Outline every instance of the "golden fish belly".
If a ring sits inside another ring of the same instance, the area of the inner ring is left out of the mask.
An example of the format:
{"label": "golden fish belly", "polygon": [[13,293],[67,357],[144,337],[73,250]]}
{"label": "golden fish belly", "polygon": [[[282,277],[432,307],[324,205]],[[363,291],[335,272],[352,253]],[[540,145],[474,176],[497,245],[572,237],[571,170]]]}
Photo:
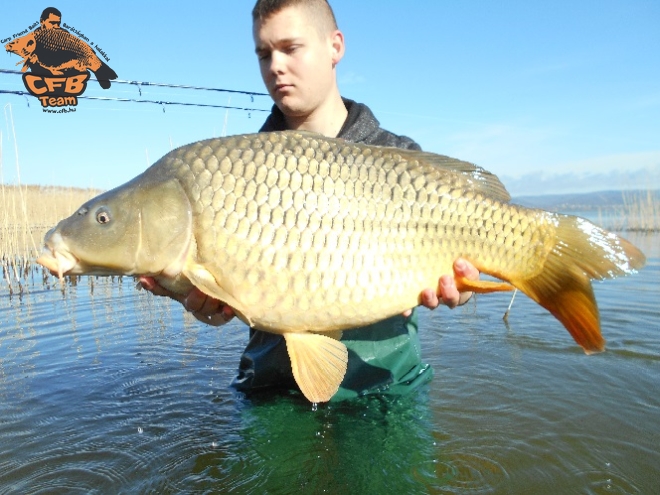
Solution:
{"label": "golden fish belly", "polygon": [[196,261],[212,273],[218,284],[235,298],[234,304],[253,326],[270,331],[330,331],[368,324],[416,306],[421,289],[437,286],[439,274],[452,273],[452,263],[459,256],[465,256],[483,270],[512,275],[537,273],[551,247],[544,239],[552,236],[554,226],[550,216],[521,209],[474,192],[467,182],[471,175],[460,174],[401,153],[394,149],[357,147],[340,141],[317,140],[305,134],[298,137],[262,134],[225,141],[200,142],[172,156],[163,164],[179,177],[193,205],[194,233],[197,245]]}

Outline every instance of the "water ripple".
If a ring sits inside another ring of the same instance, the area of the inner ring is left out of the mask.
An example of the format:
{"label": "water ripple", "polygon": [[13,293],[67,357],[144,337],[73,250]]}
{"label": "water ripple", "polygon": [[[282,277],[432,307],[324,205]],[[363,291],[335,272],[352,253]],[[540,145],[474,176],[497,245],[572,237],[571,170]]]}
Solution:
{"label": "water ripple", "polygon": [[420,311],[423,359],[434,367],[434,380],[412,396],[397,398],[371,397],[313,408],[297,395],[278,394],[249,399],[229,388],[248,333],[239,321],[218,329],[206,327],[187,316],[178,304],[135,290],[130,279],[110,281],[83,279],[63,291],[35,284],[23,298],[0,296],[0,493],[297,493],[653,493],[660,456],[657,451],[660,398],[655,392],[660,376],[659,291],[660,259],[652,258],[639,275],[595,285],[609,352],[587,357],[552,316],[522,296],[517,296],[508,325],[501,320],[511,295],[488,294],[457,310]]}

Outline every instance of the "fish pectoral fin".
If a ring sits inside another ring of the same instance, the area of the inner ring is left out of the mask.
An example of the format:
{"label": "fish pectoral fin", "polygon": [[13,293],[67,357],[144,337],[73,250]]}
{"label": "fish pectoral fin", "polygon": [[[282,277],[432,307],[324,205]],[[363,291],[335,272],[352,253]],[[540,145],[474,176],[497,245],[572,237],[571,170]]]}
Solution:
{"label": "fish pectoral fin", "polygon": [[486,293],[508,291],[512,291],[516,288],[509,283],[483,280],[470,280],[464,277],[456,277],[455,280],[456,286],[459,292],[464,292],[469,291],[477,293]]}
{"label": "fish pectoral fin", "polygon": [[348,352],[346,346],[341,342],[325,335],[310,333],[284,333],[288,353],[290,358],[293,375],[304,396],[312,403],[327,402],[336,393],[346,373],[348,360]]}
{"label": "fish pectoral fin", "polygon": [[219,300],[230,306],[241,320],[250,326],[253,326],[252,321],[244,314],[242,305],[235,298],[219,285],[213,274],[200,264],[187,264],[181,272],[187,277],[193,285],[209,296]]}

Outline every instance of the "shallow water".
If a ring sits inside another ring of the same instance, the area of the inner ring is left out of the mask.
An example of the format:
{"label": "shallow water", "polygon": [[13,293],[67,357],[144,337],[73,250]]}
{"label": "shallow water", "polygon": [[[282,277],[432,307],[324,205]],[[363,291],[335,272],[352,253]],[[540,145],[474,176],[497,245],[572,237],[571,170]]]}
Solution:
{"label": "shallow water", "polygon": [[179,305],[134,289],[134,281],[83,278],[62,290],[53,278],[44,286],[40,275],[28,282],[28,293],[9,297],[6,285],[0,285],[0,493],[656,493],[660,477],[660,396],[660,235],[640,235],[631,239],[647,253],[648,265],[634,276],[594,284],[609,352],[586,357],[556,320],[522,295],[517,295],[507,325],[501,320],[511,295],[486,294],[458,310],[421,311],[423,354],[436,372],[431,384],[418,393],[397,400],[374,397],[316,407],[291,394],[249,400],[229,387],[248,334],[241,322],[214,329],[184,315]]}

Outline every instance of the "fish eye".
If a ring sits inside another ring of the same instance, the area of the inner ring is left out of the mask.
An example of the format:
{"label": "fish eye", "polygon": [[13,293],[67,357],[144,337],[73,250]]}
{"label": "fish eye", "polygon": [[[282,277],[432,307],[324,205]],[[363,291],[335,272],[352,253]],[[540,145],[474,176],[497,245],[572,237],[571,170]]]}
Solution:
{"label": "fish eye", "polygon": [[100,224],[106,224],[110,222],[111,218],[109,213],[106,209],[102,208],[104,209],[99,209],[96,214],[96,221]]}

